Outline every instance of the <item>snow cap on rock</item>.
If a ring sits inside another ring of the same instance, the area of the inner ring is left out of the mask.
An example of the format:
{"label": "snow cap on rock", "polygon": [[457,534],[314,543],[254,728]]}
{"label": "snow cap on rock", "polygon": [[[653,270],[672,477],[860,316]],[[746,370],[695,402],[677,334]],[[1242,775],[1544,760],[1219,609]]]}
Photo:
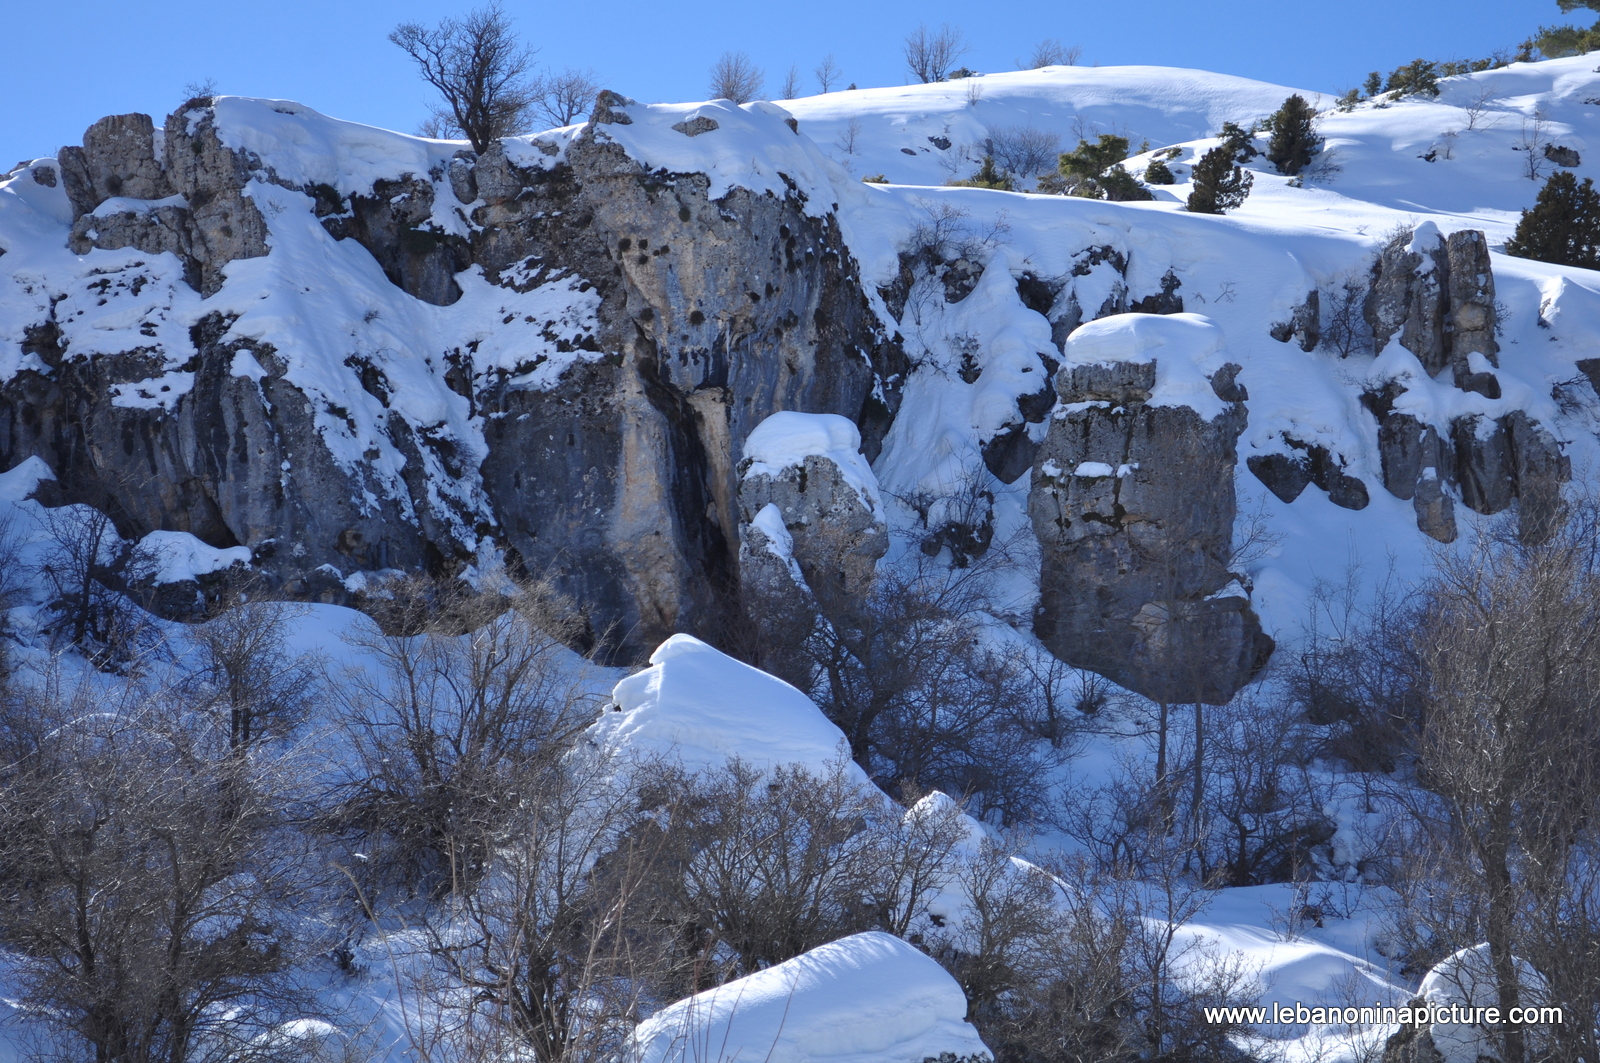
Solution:
{"label": "snow cap on rock", "polygon": [[1209,421],[1229,408],[1212,387],[1211,377],[1227,363],[1224,332],[1212,319],[1195,313],[1157,314],[1131,313],[1113,315],[1088,322],[1073,331],[1065,343],[1063,354],[1067,365],[1099,365],[1123,362],[1156,363],[1156,386],[1146,404],[1153,406],[1189,406]]}
{"label": "snow cap on rock", "polygon": [[870,931],[831,942],[778,965],[670,1005],[638,1026],[626,1058],[629,1063],[693,1063],[713,1059],[763,1061],[767,1063],[903,1063],[952,1053],[959,1058],[990,1056],[974,1028],[963,1020],[968,1005],[958,984],[931,958],[894,936]]}
{"label": "snow cap on rock", "polygon": [[808,456],[826,457],[838,467],[846,482],[855,489],[874,516],[882,522],[884,516],[877,479],[865,456],[860,453],[861,440],[857,426],[847,418],[834,414],[810,414],[783,410],[770,415],[751,432],[744,445],[744,457],[748,463],[742,475],[746,477],[764,473],[776,477],[784,468],[801,465]]}
{"label": "snow cap on rock", "polygon": [[[807,696],[789,684],[726,655],[689,634],[675,634],[662,643],[650,657],[650,666],[618,683],[613,692],[614,707],[589,728],[589,738],[613,756],[664,757],[693,772],[718,769],[734,758],[761,769],[795,763],[816,774],[825,774],[848,756],[844,735]],[[865,784],[865,777],[852,761],[845,766],[853,782]]]}

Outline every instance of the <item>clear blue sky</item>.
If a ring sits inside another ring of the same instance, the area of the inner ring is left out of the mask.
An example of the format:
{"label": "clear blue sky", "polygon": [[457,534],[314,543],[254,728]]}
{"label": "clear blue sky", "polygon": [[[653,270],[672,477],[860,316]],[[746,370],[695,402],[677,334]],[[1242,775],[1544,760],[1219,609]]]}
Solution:
{"label": "clear blue sky", "polygon": [[[966,0],[806,0],[782,4],[764,0],[613,0],[559,4],[503,0],[520,30],[551,66],[593,67],[603,85],[647,101],[703,99],[709,65],[725,50],[745,50],[765,71],[773,92],[791,63],[800,65],[807,91],[815,91],[809,72],[826,53],[861,87],[903,83],[902,38],[919,23],[958,25],[972,45],[963,61],[979,71],[1010,70],[1038,39],[1052,37],[1084,48],[1083,63],[1192,66],[1326,92],[1358,85],[1368,70],[1388,69],[1419,56],[1442,59],[1484,55],[1522,40],[1540,24],[1564,21],[1553,0],[1098,0]],[[293,99],[339,117],[412,132],[426,113],[426,93],[386,34],[400,20],[430,21],[471,8],[473,0],[269,0],[262,2],[166,0],[150,5],[107,0],[0,0],[0,173],[16,160],[52,154],[60,145],[78,142],[86,125],[104,114],[143,111],[160,118],[182,101],[184,85],[213,77],[223,93]]]}

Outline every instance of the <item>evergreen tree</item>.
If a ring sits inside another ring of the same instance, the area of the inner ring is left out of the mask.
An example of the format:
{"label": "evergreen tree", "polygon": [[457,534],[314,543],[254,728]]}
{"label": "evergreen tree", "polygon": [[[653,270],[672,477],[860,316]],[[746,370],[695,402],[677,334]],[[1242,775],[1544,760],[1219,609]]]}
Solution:
{"label": "evergreen tree", "polygon": [[1041,188],[1050,188],[1081,197],[1114,200],[1145,200],[1154,198],[1119,164],[1128,157],[1128,138],[1102,133],[1094,145],[1083,139],[1074,151],[1061,154],[1058,161],[1059,179],[1048,184],[1041,182]]}
{"label": "evergreen tree", "polygon": [[1436,64],[1419,58],[1392,71],[1384,87],[1385,92],[1395,93],[1399,97],[1417,94],[1424,94],[1435,97],[1440,94]]}
{"label": "evergreen tree", "polygon": [[[1600,20],[1587,30],[1575,25],[1541,26],[1531,42],[1545,58],[1552,58],[1583,54],[1600,49]],[[1580,8],[1600,12],[1600,0],[1557,0],[1562,12],[1571,12]]]}
{"label": "evergreen tree", "polygon": [[1141,185],[1121,164],[1116,164],[1095,180],[1099,193],[1099,198],[1111,201],[1145,201],[1154,199],[1154,195]]}
{"label": "evergreen tree", "polygon": [[1320,148],[1320,140],[1314,130],[1313,124],[1316,112],[1302,96],[1295,94],[1286,99],[1283,104],[1265,123],[1266,130],[1271,134],[1266,155],[1281,174],[1292,176],[1300,173]]}
{"label": "evergreen tree", "polygon": [[1363,88],[1364,95],[1369,98],[1377,96],[1382,90],[1383,80],[1381,73],[1377,71],[1374,71],[1369,73],[1364,83]]}
{"label": "evergreen tree", "polygon": [[1254,135],[1253,131],[1245,129],[1233,122],[1225,122],[1219,135],[1223,141],[1223,146],[1230,150],[1230,158],[1239,163],[1247,162],[1261,153],[1253,145]]}
{"label": "evergreen tree", "polygon": [[1570,171],[1562,170],[1553,174],[1540,192],[1533,208],[1524,211],[1513,237],[1506,245],[1506,252],[1512,255],[1558,264],[1600,269],[1600,194],[1595,191],[1591,179],[1585,178],[1580,185]]}
{"label": "evergreen tree", "polygon": [[1147,166],[1144,175],[1145,183],[1155,185],[1169,185],[1174,183],[1175,179],[1165,159],[1156,156]]}
{"label": "evergreen tree", "polygon": [[1222,214],[1241,205],[1249,193],[1253,180],[1253,174],[1236,166],[1234,152],[1225,143],[1208,151],[1194,166],[1192,191],[1187,200],[1187,210],[1197,213]]}
{"label": "evergreen tree", "polygon": [[997,170],[992,156],[985,155],[979,171],[971,177],[965,180],[949,182],[952,186],[967,187],[975,187],[1009,191],[1013,190],[1013,184],[1010,176]]}

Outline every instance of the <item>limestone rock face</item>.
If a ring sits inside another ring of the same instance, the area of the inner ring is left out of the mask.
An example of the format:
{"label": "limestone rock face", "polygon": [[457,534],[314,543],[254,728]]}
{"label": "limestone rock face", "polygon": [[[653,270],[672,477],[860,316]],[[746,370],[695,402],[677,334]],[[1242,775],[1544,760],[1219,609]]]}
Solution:
{"label": "limestone rock face", "polygon": [[[1067,343],[1067,358],[1055,379],[1063,408],[1055,415],[1035,466],[1029,513],[1042,550],[1041,601],[1034,629],[1053,653],[1076,666],[1089,668],[1151,698],[1224,703],[1262,667],[1273,648],[1229,566],[1235,510],[1235,444],[1246,423],[1245,397],[1232,378],[1238,368],[1223,363],[1194,314],[1174,319],[1196,335],[1172,334],[1165,345],[1141,343],[1136,322],[1122,359],[1105,358],[1107,343],[1084,355],[1074,351],[1086,338],[1082,329]],[[1182,405],[1163,393],[1182,368],[1189,377],[1208,376],[1212,394]],[[1109,318],[1095,325],[1120,326],[1119,318]]]}
{"label": "limestone rock face", "polygon": [[[789,551],[810,588],[828,584],[853,600],[861,600],[871,593],[876,562],[888,551],[887,526],[843,475],[837,464],[825,455],[807,455],[801,464],[788,466],[775,474],[764,472],[746,476],[739,485],[739,501],[744,528],[754,528],[756,517],[769,505],[775,507],[790,541]],[[756,530],[770,540],[780,537]]]}
{"label": "limestone rock face", "polygon": [[[877,422],[879,438],[893,415],[873,399],[903,356],[879,328],[833,214],[808,208],[803,196],[733,189],[713,201],[707,176],[646,170],[604,132],[631,121],[628,100],[606,93],[586,129],[559,148],[539,141],[458,154],[429,173],[398,173],[351,197],[325,185],[294,186],[249,151],[225,146],[212,107],[199,101],[173,115],[159,133],[144,115],[100,121],[61,161],[76,217],[69,242],[76,253],[122,248],[177,255],[190,285],[206,296],[222,288],[227,263],[268,254],[267,223],[245,190],[252,180],[300,191],[330,237],[363,245],[398,288],[439,307],[460,301],[460,271],[477,268],[492,285],[518,294],[565,277],[599,302],[593,327],[549,338],[581,354],[554,379],[528,383],[539,362],[484,359],[475,347],[417,353],[469,407],[474,439],[456,438],[391,406],[395,384],[359,353],[328,369],[382,405],[381,435],[405,460],[397,479],[383,482],[347,454],[336,460],[324,436],[326,419],[346,414],[287,380],[284,360],[269,345],[225,339],[231,320],[214,314],[191,330],[191,353],[151,347],[115,355],[76,356],[50,319],[28,331],[44,369],[13,377],[0,400],[0,461],[41,455],[59,475],[59,502],[87,501],[111,511],[125,536],[161,529],[190,531],[215,546],[248,545],[267,574],[292,593],[339,598],[341,584],[318,573],[418,567],[449,573],[474,560],[480,539],[503,547],[512,566],[546,578],[589,610],[589,639],[615,659],[632,659],[676,631],[711,631],[738,613],[741,504],[736,466],[747,434],[774,411],[799,410]],[[193,377],[193,390],[168,403],[158,394],[119,404],[111,397],[144,387],[175,366]],[[815,507],[828,472],[811,470],[801,502]],[[434,211],[449,208],[458,224],[443,230]]]}
{"label": "limestone rock face", "polygon": [[[1408,399],[1406,383],[1397,379],[1367,394],[1363,400],[1379,421],[1378,447],[1385,488],[1398,498],[1413,500],[1420,530],[1445,543],[1455,539],[1454,496],[1470,509],[1486,515],[1503,511],[1517,501],[1524,534],[1535,535],[1555,517],[1560,505],[1560,485],[1570,478],[1570,462],[1549,430],[1519,410],[1494,419],[1475,414],[1436,424],[1427,423]],[[1365,311],[1379,354],[1395,335],[1433,377],[1448,369],[1453,386],[1497,400],[1502,391],[1493,370],[1498,367],[1499,346],[1495,338],[1495,286],[1485,234],[1467,229],[1443,238],[1428,224],[1414,234],[1391,242],[1378,257]]]}
{"label": "limestone rock face", "polygon": [[[137,114],[104,118],[87,130],[83,148],[62,148],[61,161],[66,190],[78,217],[68,244],[75,253],[131,247],[152,254],[171,252],[183,260],[190,283],[206,296],[221,288],[226,263],[267,254],[265,220],[243,191],[255,168],[255,161],[222,145],[210,110],[185,108],[168,118],[163,134],[165,166],[155,158],[153,124],[149,116]],[[123,209],[94,213],[111,199],[145,201],[126,204]],[[177,196],[182,201],[156,203]]]}

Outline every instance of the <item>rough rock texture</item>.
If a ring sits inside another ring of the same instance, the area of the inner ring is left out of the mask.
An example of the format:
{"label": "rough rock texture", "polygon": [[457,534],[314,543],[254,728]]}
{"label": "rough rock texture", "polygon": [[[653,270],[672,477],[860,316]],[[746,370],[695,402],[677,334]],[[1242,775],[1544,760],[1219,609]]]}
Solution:
{"label": "rough rock texture", "polygon": [[788,466],[776,475],[761,473],[744,475],[739,484],[738,498],[741,515],[741,540],[758,514],[768,504],[776,506],[792,543],[791,551],[809,587],[834,587],[851,599],[862,600],[871,592],[877,562],[888,550],[887,526],[845,479],[835,462],[820,455],[807,455],[802,464]]}
{"label": "rough rock texture", "polygon": [[1227,369],[1213,375],[1213,387],[1229,407],[1210,421],[1187,406],[1151,406],[1147,402],[1156,383],[1156,363],[1127,362],[1062,367],[1055,382],[1063,404],[1087,404],[1053,420],[1036,465],[1028,510],[1042,550],[1041,603],[1034,630],[1055,655],[1155,699],[1224,703],[1264,665],[1272,647],[1242,590],[1221,594],[1235,581],[1229,567],[1235,509],[1235,443],[1245,424],[1244,396]]}
{"label": "rough rock texture", "polygon": [[1363,480],[1345,473],[1346,461],[1323,446],[1285,436],[1284,442],[1292,454],[1277,452],[1250,456],[1246,462],[1247,468],[1284,503],[1292,503],[1309,484],[1315,484],[1327,493],[1331,502],[1344,508],[1355,510],[1364,509],[1370,502],[1370,496]]}
{"label": "rough rock texture", "polygon": [[1492,373],[1472,368],[1470,355],[1478,353],[1492,366],[1497,366],[1498,345],[1494,336],[1494,287],[1486,238],[1481,231],[1463,230],[1442,238],[1430,223],[1413,232],[1401,233],[1384,248],[1375,263],[1364,313],[1373,335],[1375,353],[1380,353],[1397,333],[1402,346],[1413,353],[1432,376],[1449,366],[1457,387],[1498,399],[1501,388]]}
{"label": "rough rock texture", "polygon": [[[1457,534],[1453,495],[1473,511],[1493,515],[1520,499],[1519,517],[1524,534],[1536,536],[1555,517],[1560,505],[1560,485],[1570,478],[1570,463],[1549,430],[1518,410],[1492,421],[1481,416],[1461,417],[1447,424],[1429,425],[1403,409],[1404,384],[1393,381],[1363,399],[1379,421],[1378,442],[1384,485],[1397,498],[1413,500],[1420,530],[1440,541],[1452,542]],[[1379,353],[1395,335],[1432,376],[1449,368],[1454,386],[1495,399],[1502,393],[1494,373],[1499,351],[1495,336],[1495,287],[1485,234],[1468,229],[1434,240],[1429,226],[1396,238],[1379,254],[1365,311]]]}
{"label": "rough rock texture", "polygon": [[1312,289],[1303,303],[1295,306],[1288,321],[1275,324],[1269,331],[1274,339],[1286,343],[1294,339],[1303,351],[1312,352],[1321,340],[1320,322],[1321,316],[1319,291]]}
{"label": "rough rock texture", "polygon": [[[193,331],[195,390],[166,408],[127,409],[107,401],[110,388],[159,373],[160,351],[77,359],[50,320],[38,322],[31,342],[49,372],[25,372],[6,384],[0,408],[0,462],[39,454],[57,471],[64,501],[88,501],[111,510],[125,536],[161,529],[188,530],[216,546],[249,545],[270,575],[292,592],[338,596],[317,571],[424,567],[450,573],[471,560],[475,536],[488,536],[528,573],[547,577],[589,611],[590,639],[627,660],[676,631],[711,632],[737,614],[740,510],[735,465],[747,432],[777,409],[838,413],[883,435],[894,412],[872,396],[903,354],[880,333],[833,215],[810,216],[801,198],[736,190],[712,202],[706,177],[647,171],[604,135],[607,122],[627,123],[626,100],[608,93],[556,166],[521,168],[496,144],[479,159],[464,153],[434,174],[401,174],[350,200],[325,185],[305,188],[330,235],[364,244],[397,286],[441,306],[460,298],[454,272],[475,264],[492,283],[523,290],[550,277],[577,275],[600,296],[597,332],[572,340],[592,352],[547,389],[522,385],[507,370],[476,365],[471,350],[442,351],[447,381],[480,419],[488,456],[475,468],[455,442],[391,413],[385,431],[407,460],[401,496],[336,463],[313,425],[314,412],[271,349],[252,349],[263,379],[230,374],[240,344],[221,342],[228,322],[215,318]],[[198,101],[167,119],[160,167],[149,118],[125,116],[96,123],[81,150],[64,152],[75,202],[74,251],[117,246],[177,254],[202,295],[218,290],[227,262],[267,254],[265,221],[244,191],[251,180],[283,182],[249,154],[222,146],[209,107]],[[442,188],[471,205],[471,238],[450,237],[426,224],[426,214]],[[424,472],[424,454],[460,483],[481,484],[482,507],[454,513]],[[353,359],[346,367],[375,398],[388,394],[382,373]],[[90,216],[116,192],[144,197]]]}
{"label": "rough rock texture", "polygon": [[[168,118],[163,134],[165,167],[156,161],[151,118],[137,114],[104,118],[87,130],[83,148],[64,147],[60,154],[66,189],[78,217],[68,246],[83,255],[93,248],[112,249],[131,247],[153,254],[171,251],[184,260],[189,283],[208,296],[223,285],[223,268],[229,261],[266,255],[266,226],[257,207],[242,192],[259,163],[225,147],[217,136],[211,112],[202,107],[181,109]],[[112,197],[152,201],[175,196],[182,196],[182,204],[135,204],[99,215],[93,213]]]}

